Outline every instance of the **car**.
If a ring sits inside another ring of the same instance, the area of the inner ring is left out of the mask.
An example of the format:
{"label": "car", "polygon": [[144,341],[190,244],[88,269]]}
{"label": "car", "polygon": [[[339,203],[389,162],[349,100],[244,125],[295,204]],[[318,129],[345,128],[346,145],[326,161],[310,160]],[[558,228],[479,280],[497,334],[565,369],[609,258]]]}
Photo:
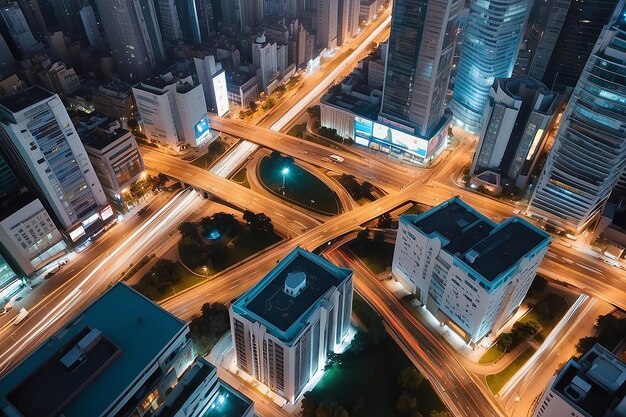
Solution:
{"label": "car", "polygon": [[340,163],[344,161],[344,158],[333,154],[332,156],[331,154],[329,158],[334,162]]}
{"label": "car", "polygon": [[137,216],[140,216],[148,210],[148,207],[144,207],[142,208],[137,212]]}
{"label": "car", "polygon": [[51,271],[45,274],[44,279],[48,279],[55,275],[56,273],[56,271]]}
{"label": "car", "polygon": [[1,311],[0,309],[0,316],[2,316],[6,314],[12,310],[12,306],[6,306],[8,307],[4,307]]}
{"label": "car", "polygon": [[69,258],[65,258],[59,262],[59,265],[62,266],[67,265],[69,262]]}

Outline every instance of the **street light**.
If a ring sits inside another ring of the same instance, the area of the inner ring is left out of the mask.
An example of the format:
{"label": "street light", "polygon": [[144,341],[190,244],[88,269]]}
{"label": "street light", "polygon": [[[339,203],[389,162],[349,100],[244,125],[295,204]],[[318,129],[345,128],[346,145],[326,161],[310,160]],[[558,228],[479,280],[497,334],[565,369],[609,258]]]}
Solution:
{"label": "street light", "polygon": [[286,176],[287,176],[289,172],[289,168],[288,167],[284,167],[281,171],[283,178],[282,186],[283,192],[283,196],[285,193],[285,186]]}
{"label": "street light", "polygon": [[207,266],[203,266],[202,268],[205,274],[205,277],[208,281],[208,270]]}

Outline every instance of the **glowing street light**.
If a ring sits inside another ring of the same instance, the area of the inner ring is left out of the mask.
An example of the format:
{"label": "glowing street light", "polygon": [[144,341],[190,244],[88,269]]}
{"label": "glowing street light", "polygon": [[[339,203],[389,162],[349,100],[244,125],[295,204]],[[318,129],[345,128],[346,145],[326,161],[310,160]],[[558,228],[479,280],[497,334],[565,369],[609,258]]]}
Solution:
{"label": "glowing street light", "polygon": [[284,167],[281,171],[281,172],[283,176],[283,181],[282,185],[283,191],[283,196],[285,191],[285,186],[286,176],[287,176],[289,172],[289,168],[288,167]]}

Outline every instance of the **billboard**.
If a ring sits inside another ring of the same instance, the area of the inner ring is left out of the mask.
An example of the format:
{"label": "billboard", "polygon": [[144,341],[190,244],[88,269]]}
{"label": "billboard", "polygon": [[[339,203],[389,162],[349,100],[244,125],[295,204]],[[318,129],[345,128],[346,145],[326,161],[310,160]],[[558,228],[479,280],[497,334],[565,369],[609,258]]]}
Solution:
{"label": "billboard", "polygon": [[99,214],[100,218],[104,221],[108,219],[113,216],[113,210],[111,206],[112,205],[109,205],[107,206],[99,212]]}
{"label": "billboard", "polygon": [[209,123],[208,118],[205,114],[202,118],[194,127],[195,137],[197,140],[197,142],[201,142],[199,139],[208,134],[209,130]]}
{"label": "billboard", "polygon": [[357,116],[355,116],[355,122],[354,128],[355,132],[355,136],[360,136],[364,138],[371,138],[373,133],[373,128],[374,122],[370,120]]}
{"label": "billboard", "polygon": [[85,235],[85,231],[83,226],[81,225],[75,229],[69,232],[70,239],[74,242],[79,238],[84,235]]}
{"label": "billboard", "polygon": [[374,122],[373,127],[373,137],[379,140],[385,141],[406,149],[422,157],[427,157],[428,141],[393,128]]}
{"label": "billboard", "polygon": [[216,111],[219,117],[223,116],[229,112],[229,107],[227,87],[226,79],[224,70],[220,71],[212,78],[213,90],[216,106]]}

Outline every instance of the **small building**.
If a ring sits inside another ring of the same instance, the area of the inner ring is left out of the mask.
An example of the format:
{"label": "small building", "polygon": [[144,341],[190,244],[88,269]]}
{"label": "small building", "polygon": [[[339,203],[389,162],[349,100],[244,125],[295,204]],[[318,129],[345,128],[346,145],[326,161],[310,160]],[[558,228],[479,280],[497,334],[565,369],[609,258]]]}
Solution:
{"label": "small building", "polygon": [[92,99],[95,111],[109,117],[125,120],[131,119],[136,117],[137,111],[134,98],[131,91],[131,87],[127,84],[119,82],[111,82],[100,86],[93,91]]}
{"label": "small building", "polygon": [[256,75],[249,74],[241,72],[237,72],[227,75],[227,85],[228,99],[235,104],[243,108],[247,108],[251,103],[259,99],[259,90]]}
{"label": "small building", "polygon": [[393,276],[423,304],[440,322],[449,326],[468,344],[475,344],[490,333],[497,333],[502,326],[518,309],[527,293],[550,243],[548,234],[520,218],[512,217],[497,224],[468,205],[457,196],[420,215],[401,215],[394,253],[392,267]]}
{"label": "small building", "polygon": [[552,379],[538,402],[533,417],[621,417],[626,416],[626,364],[601,345],[597,344],[580,359],[572,358],[565,365]]}
{"label": "small building", "polygon": [[99,180],[107,197],[112,200],[119,200],[124,190],[140,179],[145,170],[145,166],[135,138],[130,131],[121,128],[119,122],[113,121],[99,128],[83,139],[85,148]]}
{"label": "small building", "polygon": [[328,352],[336,351],[345,340],[350,326],[353,286],[351,270],[337,267],[321,257],[297,247],[288,255],[254,287],[242,295],[230,308],[231,328],[238,368],[293,404],[305,390],[306,386],[317,373],[323,370]]}

